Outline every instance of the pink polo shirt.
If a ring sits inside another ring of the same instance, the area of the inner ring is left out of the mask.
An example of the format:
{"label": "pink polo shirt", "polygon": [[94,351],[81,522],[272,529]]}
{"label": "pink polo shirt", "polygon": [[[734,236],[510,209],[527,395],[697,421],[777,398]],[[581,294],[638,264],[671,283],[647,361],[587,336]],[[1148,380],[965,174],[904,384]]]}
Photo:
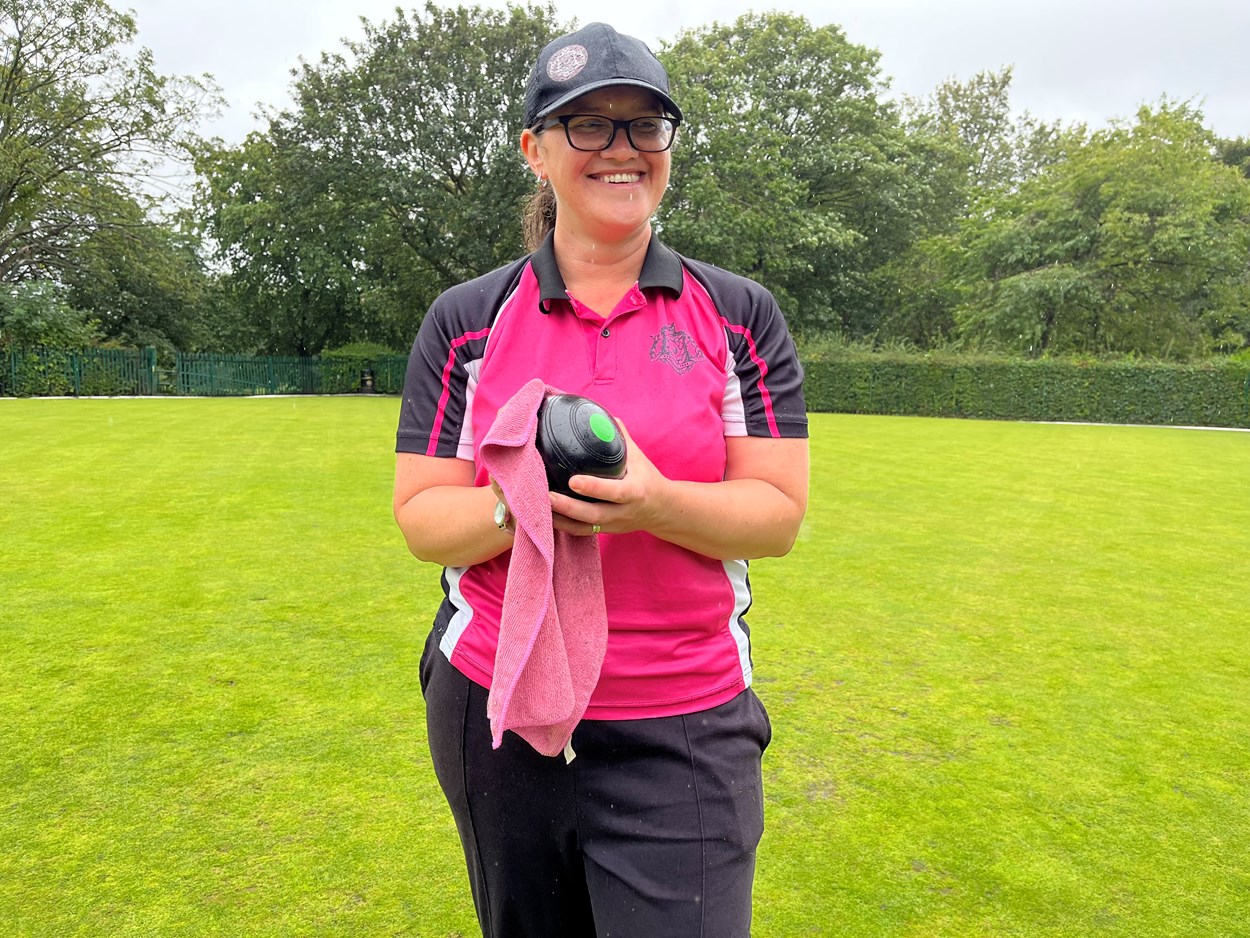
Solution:
{"label": "pink polo shirt", "polygon": [[[724,479],[727,436],[806,437],[801,370],[780,310],[764,288],[712,266],[684,260],[653,238],[638,282],[605,319],[567,295],[549,239],[534,255],[448,291],[435,301],[422,324],[409,361],[396,451],[467,459],[476,464],[476,485],[489,484],[476,452],[500,407],[531,379],[596,400],[625,423],[640,449],[669,478],[709,482]],[[714,560],[642,532],[599,535],[610,633],[602,672],[585,717],[592,719],[627,719],[693,712],[722,704],[750,685],[752,667],[746,613],[751,601],[746,560]],[[489,688],[510,553],[481,564],[445,570],[444,585],[451,618],[439,646],[453,666],[476,682]]]}

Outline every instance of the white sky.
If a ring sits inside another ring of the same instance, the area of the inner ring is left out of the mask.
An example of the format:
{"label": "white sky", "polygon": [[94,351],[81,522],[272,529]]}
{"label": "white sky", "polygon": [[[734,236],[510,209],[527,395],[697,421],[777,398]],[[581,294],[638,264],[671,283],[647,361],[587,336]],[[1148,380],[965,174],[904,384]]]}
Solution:
{"label": "white sky", "polygon": [[[600,19],[657,47],[683,29],[732,20],[748,10],[778,9],[806,16],[814,25],[838,23],[852,42],[880,49],[882,74],[891,78],[891,92],[924,96],[946,77],[968,78],[979,71],[1013,64],[1012,103],[1040,118],[1100,124],[1114,117],[1131,118],[1141,104],[1157,101],[1163,93],[1177,100],[1193,99],[1203,107],[1208,125],[1223,137],[1250,136],[1250,84],[1246,65],[1250,47],[1250,0],[942,0],[845,0],[838,4],[799,0],[759,6],[737,0],[632,0],[613,11],[587,0],[556,0],[559,18],[583,24]],[[302,58],[314,61],[322,51],[339,51],[343,37],[360,38],[360,16],[374,22],[394,18],[394,0],[116,0],[136,13],[140,43],[153,50],[158,70],[166,74],[212,74],[228,99],[228,111],[202,130],[235,143],[257,126],[257,103],[280,107],[289,101],[290,70]],[[481,6],[504,7],[502,0],[482,0]]]}

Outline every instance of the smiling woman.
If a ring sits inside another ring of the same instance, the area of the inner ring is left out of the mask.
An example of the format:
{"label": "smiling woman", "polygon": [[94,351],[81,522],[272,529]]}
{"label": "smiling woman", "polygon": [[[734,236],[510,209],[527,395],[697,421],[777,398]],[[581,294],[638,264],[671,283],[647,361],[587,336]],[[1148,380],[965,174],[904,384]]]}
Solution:
{"label": "smiling woman", "polygon": [[[443,565],[445,595],[420,665],[433,762],[460,833],[479,922],[490,938],[608,934],[742,938],[749,935],[756,848],[763,829],[761,758],[772,734],[767,715],[751,688],[748,560],[789,552],[807,507],[807,428],[801,372],[788,329],[771,295],[755,283],[674,253],[653,237],[652,218],[668,187],[671,148],[683,117],[662,66],[642,42],[593,23],[546,46],[529,76],[520,148],[539,185],[526,222],[532,254],[440,296],[424,319],[410,359],[398,432],[394,514],[414,556]],[[593,399],[617,420],[626,447],[621,477],[571,476],[568,494],[550,491],[534,446],[537,407],[552,389]],[[522,452],[516,463],[499,462],[503,446]]]}
{"label": "smiling woman", "polygon": [[[571,240],[584,245],[618,245],[629,256],[646,247],[650,237],[650,220],[667,188],[671,162],[669,152],[678,120],[663,113],[663,104],[655,94],[630,86],[614,86],[592,91],[563,106],[556,115],[525,130],[520,144],[530,167],[539,180],[549,182],[558,207],[564,207],[565,223],[557,226],[557,254],[562,241]],[[614,302],[624,292],[615,288],[626,284],[607,282],[602,302]]]}

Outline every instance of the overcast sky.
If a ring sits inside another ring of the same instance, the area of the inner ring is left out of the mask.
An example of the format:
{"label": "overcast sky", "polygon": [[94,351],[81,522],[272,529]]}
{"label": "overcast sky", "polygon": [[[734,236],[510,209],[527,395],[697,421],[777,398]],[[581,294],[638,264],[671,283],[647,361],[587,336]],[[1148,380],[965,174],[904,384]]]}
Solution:
{"label": "overcast sky", "polygon": [[[600,19],[657,47],[686,28],[731,21],[747,10],[777,9],[804,15],[815,25],[840,24],[851,41],[880,50],[882,70],[895,94],[925,95],[947,76],[965,79],[979,71],[1013,65],[1012,105],[1042,118],[1102,124],[1114,117],[1131,117],[1140,105],[1157,101],[1161,95],[1200,102],[1209,125],[1223,137],[1250,136],[1250,79],[1246,78],[1250,37],[1250,0],[941,0],[844,0],[836,4],[806,0],[759,5],[733,0],[635,0],[622,4],[557,0],[559,17],[583,24]],[[342,39],[361,37],[360,16],[374,22],[392,18],[396,0],[129,0],[117,0],[116,6],[135,10],[141,44],[153,50],[158,70],[167,74],[213,74],[230,104],[225,114],[202,130],[235,143],[257,126],[257,103],[281,107],[289,101],[290,70],[301,58],[314,59],[323,51],[338,51]],[[481,6],[504,7],[506,3],[484,0]]]}

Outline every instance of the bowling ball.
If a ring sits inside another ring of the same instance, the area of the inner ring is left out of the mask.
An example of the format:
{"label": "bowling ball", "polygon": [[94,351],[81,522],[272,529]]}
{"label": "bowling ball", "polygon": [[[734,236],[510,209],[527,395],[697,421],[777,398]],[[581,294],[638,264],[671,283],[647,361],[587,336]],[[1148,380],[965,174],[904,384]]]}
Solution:
{"label": "bowling ball", "polygon": [[581,474],[620,479],[626,472],[626,451],[624,438],[609,412],[590,398],[571,394],[559,394],[547,397],[539,408],[536,445],[545,465],[550,490],[590,501],[595,499],[573,493],[567,484],[571,476]]}

